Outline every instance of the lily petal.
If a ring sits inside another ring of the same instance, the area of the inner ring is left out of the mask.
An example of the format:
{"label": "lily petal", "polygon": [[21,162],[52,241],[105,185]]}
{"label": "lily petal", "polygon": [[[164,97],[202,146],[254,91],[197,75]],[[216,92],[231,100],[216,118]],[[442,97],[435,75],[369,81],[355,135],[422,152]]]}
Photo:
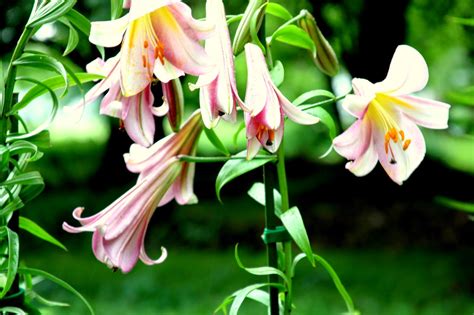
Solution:
{"label": "lily petal", "polygon": [[344,157],[349,160],[356,160],[360,158],[366,152],[369,147],[371,143],[372,131],[372,126],[370,120],[369,122],[367,118],[358,120],[352,125],[343,133],[334,139],[333,142],[334,148],[336,152]]}
{"label": "lily petal", "polygon": [[91,25],[91,30],[89,40],[92,44],[105,47],[113,47],[117,46],[122,42],[123,36],[126,30],[129,23],[129,13],[120,18],[115,20],[108,21],[92,22]]}
{"label": "lily petal", "polygon": [[387,76],[383,81],[375,84],[376,90],[379,92],[395,95],[403,95],[408,94],[422,90],[427,85],[429,74],[428,67],[422,55],[415,49],[406,45],[400,45],[397,48],[392,59]]}
{"label": "lily petal", "polygon": [[348,113],[357,118],[362,118],[365,113],[366,110],[368,105],[373,98],[365,96],[355,95],[347,95],[344,99],[342,105],[342,106]]}
{"label": "lily petal", "polygon": [[393,157],[397,163],[393,162],[391,156],[385,152],[384,145],[384,136],[383,132],[378,132],[374,131],[374,140],[379,159],[381,164],[391,179],[395,182],[400,185],[407,179],[420,164],[424,157],[426,151],[425,142],[422,134],[418,127],[409,119],[408,119],[401,114],[399,121],[400,128],[404,130],[406,135],[410,138],[411,142],[410,146],[404,151],[401,144],[391,146],[393,153]]}
{"label": "lily petal", "polygon": [[347,162],[345,167],[357,176],[361,177],[366,175],[373,170],[377,163],[378,159],[378,155],[373,142],[371,140],[370,143],[366,150],[356,160]]}
{"label": "lily petal", "polygon": [[281,105],[284,112],[288,117],[290,119],[298,124],[307,125],[318,123],[320,120],[319,118],[306,113],[293,104],[280,92],[276,90]]}
{"label": "lily petal", "polygon": [[419,97],[411,96],[405,95],[396,97],[408,106],[400,106],[401,110],[412,120],[417,124],[421,126],[433,129],[444,129],[448,128],[449,111],[450,105],[446,103]]}
{"label": "lily petal", "polygon": [[150,89],[149,88],[140,93],[139,95],[127,98],[127,107],[129,108],[127,116],[124,121],[124,125],[125,129],[132,140],[144,146],[149,146],[153,143],[153,139],[155,130],[154,116],[151,109],[153,104],[154,99]]}

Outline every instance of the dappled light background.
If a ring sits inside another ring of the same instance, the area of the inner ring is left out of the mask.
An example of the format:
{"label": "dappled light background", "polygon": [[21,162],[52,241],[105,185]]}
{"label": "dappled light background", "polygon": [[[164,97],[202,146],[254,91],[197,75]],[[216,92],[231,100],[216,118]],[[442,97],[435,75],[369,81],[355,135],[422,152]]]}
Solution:
{"label": "dappled light background", "polygon": [[[362,314],[472,314],[474,310],[474,223],[467,214],[450,209],[438,202],[440,196],[473,203],[474,155],[474,28],[455,23],[453,17],[473,17],[472,0],[435,1],[421,0],[401,1],[353,0],[305,1],[280,1],[295,15],[297,8],[305,7],[313,13],[320,27],[335,49],[342,66],[340,73],[332,79],[319,72],[305,51],[275,43],[273,57],[285,61],[285,80],[280,90],[291,100],[306,91],[319,88],[332,89],[337,96],[349,92],[352,77],[364,77],[376,83],[385,77],[396,45],[408,44],[420,51],[429,65],[430,81],[422,95],[452,104],[448,130],[422,130],[427,142],[427,155],[423,163],[403,186],[392,183],[379,164],[367,177],[357,178],[344,168],[345,161],[334,152],[320,159],[330,146],[325,125],[301,126],[288,122],[286,141],[290,202],[299,206],[315,251],[332,263]],[[59,114],[51,129],[52,147],[46,150],[45,157],[31,166],[41,170],[46,182],[46,191],[21,211],[22,215],[33,219],[67,245],[67,253],[22,233],[21,252],[31,267],[41,267],[69,282],[85,295],[100,314],[210,314],[229,293],[256,281],[237,266],[232,254],[237,242],[245,265],[254,266],[264,263],[264,245],[260,238],[264,221],[263,209],[248,197],[246,191],[263,175],[256,171],[232,182],[223,189],[223,205],[215,198],[214,183],[220,164],[198,164],[194,188],[200,201],[198,205],[182,207],[172,203],[157,210],[147,233],[147,249],[150,255],[158,257],[161,245],[168,249],[169,257],[163,265],[148,267],[140,263],[128,276],[113,272],[95,259],[91,251],[91,234],[70,235],[61,230],[62,221],[74,223],[70,212],[77,206],[85,206],[87,216],[101,210],[133,185],[136,176],[126,170],[122,155],[127,152],[131,142],[116,120],[100,115],[96,104],[88,107],[82,117],[66,112]],[[344,304],[324,269],[302,264],[295,280],[295,314],[339,314],[344,311]],[[12,50],[27,18],[32,0],[0,3],[0,52],[5,61]],[[67,41],[67,29],[56,24],[43,27],[30,48],[45,51],[60,58]],[[44,314],[83,314],[87,311],[75,298],[46,281],[40,289],[45,297],[70,303],[70,308],[48,308]],[[100,53],[82,36],[78,48],[66,58],[69,66],[82,69]],[[109,19],[110,11],[107,1],[87,0],[77,2],[77,9],[94,21]],[[245,131],[234,141],[236,126],[221,122],[216,130],[234,154],[245,148]],[[47,94],[23,115],[33,124],[47,114],[48,98]],[[339,133],[353,122],[337,105],[325,106],[336,117]],[[246,75],[244,55],[236,58],[239,92],[244,96]],[[224,1],[229,15],[243,11],[247,1]],[[187,112],[198,107],[198,93],[185,91]],[[199,155],[218,154],[204,136],[200,140]],[[241,314],[264,314],[265,308],[248,301]],[[204,1],[184,1],[191,5],[195,16],[204,17]],[[66,106],[81,101],[80,92],[63,97],[62,104]],[[155,140],[170,131],[165,121]],[[36,74],[40,80],[53,75],[45,71]],[[49,40],[64,39],[64,46],[55,45]],[[274,29],[275,21],[269,17],[268,30]],[[30,87],[26,84],[18,92],[23,93]],[[184,83],[194,82],[197,78],[187,78]],[[109,49],[106,56],[115,55]]]}

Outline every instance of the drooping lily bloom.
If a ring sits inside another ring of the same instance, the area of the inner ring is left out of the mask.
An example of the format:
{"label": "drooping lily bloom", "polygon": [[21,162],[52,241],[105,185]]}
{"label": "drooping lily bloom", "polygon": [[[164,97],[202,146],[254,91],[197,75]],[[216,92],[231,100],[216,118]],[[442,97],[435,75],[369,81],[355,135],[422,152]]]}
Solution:
{"label": "drooping lily bloom", "polygon": [[173,131],[176,132],[180,129],[182,121],[182,116],[184,112],[184,99],[182,87],[179,78],[170,81],[166,83],[161,83],[162,87],[163,99],[164,104],[161,106],[167,107],[168,111],[167,115],[170,126]]}
{"label": "drooping lily bloom", "polygon": [[180,204],[188,204],[198,201],[193,192],[194,163],[180,162],[178,155],[191,155],[195,153],[197,140],[202,130],[201,116],[197,110],[188,120],[179,132],[169,135],[148,148],[135,144],[131,146],[130,153],[124,155],[128,170],[139,173],[137,184],[105,209],[90,217],[81,217],[84,208],[80,207],[76,208],[73,213],[74,218],[79,221],[82,226],[74,227],[64,222],[63,229],[71,233],[88,232],[93,232],[92,248],[97,259],[111,268],[120,269],[125,273],[129,272],[140,258],[147,265],[159,264],[164,261],[167,255],[166,249],[162,248],[162,256],[155,260],[148,257],[144,248],[144,239],[150,219],[156,208],[164,205],[174,199]]}
{"label": "drooping lily bloom", "polygon": [[200,88],[200,105],[204,123],[207,128],[212,128],[216,126],[220,117],[230,120],[235,121],[236,113],[236,102],[241,103],[236,87],[234,60],[230,38],[226,20],[225,10],[222,0],[207,0],[206,5],[206,17],[209,21],[213,21],[217,24],[213,35],[205,41],[205,50],[209,57],[218,64],[215,70],[199,77],[196,85],[190,85],[190,89]]}
{"label": "drooping lily bloom", "polygon": [[405,45],[399,45],[394,53],[387,76],[383,81],[374,84],[364,79],[355,78],[352,82],[355,95],[348,95],[343,102],[343,108],[358,119],[351,127],[335,139],[333,143],[336,151],[349,160],[345,167],[358,176],[364,176],[372,170],[379,160],[385,170],[392,180],[401,185],[419,165],[424,157],[426,149],[423,136],[417,125],[433,129],[443,129],[448,127],[447,123],[450,105],[436,101],[409,95],[424,88],[428,80],[428,67],[422,55],[412,47]]}
{"label": "drooping lily bloom", "polygon": [[245,47],[248,73],[247,86],[245,101],[246,110],[245,115],[247,141],[247,158],[250,159],[254,157],[262,146],[269,151],[273,153],[277,150],[281,142],[283,136],[284,124],[284,114],[297,123],[305,125],[314,124],[319,122],[319,118],[313,116],[305,113],[290,102],[277,88],[272,81],[266,63],[264,56],[260,48],[256,44],[247,43]]}
{"label": "drooping lily bloom", "polygon": [[150,83],[139,93],[129,97],[125,97],[121,91],[119,80],[120,75],[119,68],[120,57],[118,55],[109,59],[105,62],[99,58],[88,64],[86,68],[88,72],[102,75],[105,77],[91,89],[85,96],[85,101],[78,104],[76,108],[92,102],[108,90],[108,92],[102,100],[100,107],[100,113],[118,118],[122,121],[125,129],[128,134],[133,141],[143,146],[149,147],[153,142],[155,130],[154,115],[159,116],[165,115],[168,111],[168,107],[166,103],[159,107],[154,107],[154,98],[151,89]]}
{"label": "drooping lily bloom", "polygon": [[213,65],[198,41],[206,38],[212,34],[213,27],[212,23],[192,19],[191,9],[185,4],[178,0],[134,0],[129,3],[130,7],[130,12],[117,20],[97,22],[93,22],[91,26],[91,32],[89,40],[94,44],[106,47],[114,47],[121,44],[119,69],[121,90],[124,96],[132,96],[143,91],[153,79],[153,73],[161,82],[167,82],[185,74],[201,75],[213,69]]}

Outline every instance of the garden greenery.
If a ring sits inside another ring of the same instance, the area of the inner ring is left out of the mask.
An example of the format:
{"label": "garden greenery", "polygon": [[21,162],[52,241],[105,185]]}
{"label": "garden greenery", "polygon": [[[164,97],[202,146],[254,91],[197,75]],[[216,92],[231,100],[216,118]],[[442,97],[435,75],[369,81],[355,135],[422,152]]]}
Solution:
{"label": "garden greenery", "polygon": [[[33,300],[51,306],[62,306],[60,302],[49,301],[35,293],[33,277],[41,277],[51,280],[81,298],[93,314],[93,309],[78,291],[60,279],[43,271],[19,265],[19,228],[65,250],[61,243],[33,221],[19,215],[19,210],[41,193],[44,183],[40,173],[28,170],[28,164],[42,158],[42,148],[49,146],[48,127],[59,107],[59,101],[74,85],[83,92],[82,101],[67,108],[80,117],[83,108],[105,94],[100,103],[100,113],[117,118],[134,143],[124,157],[128,171],[138,174],[136,184],[106,208],[92,216],[82,217],[84,207],[77,207],[72,214],[81,226],[64,222],[63,228],[70,233],[92,232],[92,249],[97,259],[115,271],[130,272],[139,260],[148,265],[165,263],[168,252],[163,246],[161,256],[155,259],[147,256],[144,244],[147,228],[154,211],[174,199],[181,205],[199,202],[193,191],[194,169],[200,163],[223,163],[215,183],[217,199],[222,200],[222,189],[228,182],[250,171],[263,170],[263,179],[251,187],[248,193],[259,204],[264,206],[266,223],[261,237],[267,248],[267,266],[249,267],[240,260],[237,245],[234,256],[239,267],[262,279],[228,295],[215,311],[236,315],[247,298],[266,305],[271,315],[294,313],[292,282],[299,262],[306,259],[314,267],[321,266],[328,272],[347,307],[347,314],[358,314],[353,302],[334,269],[325,259],[313,252],[300,209],[289,201],[285,157],[285,125],[287,118],[301,125],[325,124],[335,152],[348,159],[346,168],[357,176],[365,176],[379,162],[393,181],[401,185],[424,159],[425,141],[417,125],[434,129],[446,129],[450,105],[410,95],[424,88],[428,80],[428,67],[421,54],[414,48],[402,44],[396,49],[385,80],[375,83],[359,78],[353,80],[353,94],[337,96],[324,89],[309,90],[291,102],[278,88],[285,83],[285,61],[272,58],[272,45],[277,41],[291,48],[307,50],[308,63],[326,75],[335,76],[340,69],[335,52],[320,30],[314,17],[304,8],[296,15],[291,14],[284,6],[267,0],[250,0],[244,14],[226,15],[223,0],[206,0],[206,18],[198,20],[193,17],[190,7],[178,0],[111,0],[111,21],[91,22],[74,8],[75,0],[35,0],[31,14],[4,73],[0,73],[0,140],[1,172],[0,195],[1,278],[0,311],[20,314],[37,312],[32,305]],[[87,65],[87,72],[76,72],[57,58],[28,48],[33,35],[46,23],[61,23],[69,29],[69,38],[63,55],[71,53],[85,34],[102,55]],[[32,130],[24,121],[19,112],[44,93],[50,95],[50,115],[46,121]],[[236,137],[245,128],[247,150],[232,154],[213,129],[219,124],[235,123],[242,116],[244,125],[235,125]],[[332,115],[321,106],[341,101],[343,109],[356,118],[354,124],[338,136]],[[236,84],[234,58],[242,53],[245,57],[247,68],[247,85],[244,99]],[[196,156],[196,147],[203,133],[222,155],[216,156]],[[21,67],[53,71],[57,75],[42,81],[16,74]],[[173,132],[155,142],[155,118],[166,116]],[[187,116],[184,94],[199,90],[200,109]],[[19,99],[14,85],[21,80],[31,83],[32,87]],[[187,75],[198,76],[197,80],[188,86],[182,86],[180,78]],[[119,47],[117,55],[105,59],[105,48]],[[273,19],[278,26],[273,29],[266,28],[266,19]],[[161,84],[162,95],[154,95],[151,87]],[[83,83],[96,81],[88,92],[84,92]],[[239,23],[231,38],[228,25]]]}

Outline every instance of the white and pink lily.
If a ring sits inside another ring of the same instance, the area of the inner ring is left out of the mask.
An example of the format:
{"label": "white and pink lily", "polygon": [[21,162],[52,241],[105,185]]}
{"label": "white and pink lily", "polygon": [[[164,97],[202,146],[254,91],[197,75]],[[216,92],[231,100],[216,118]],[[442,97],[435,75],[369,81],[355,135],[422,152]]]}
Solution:
{"label": "white and pink lily", "polygon": [[374,168],[378,160],[392,180],[401,185],[419,165],[423,159],[426,151],[424,138],[417,125],[433,129],[442,129],[447,128],[450,105],[445,103],[409,95],[414,92],[420,91],[426,86],[429,76],[427,64],[421,54],[412,47],[405,45],[399,45],[394,53],[387,76],[383,81],[374,84],[364,79],[355,78],[352,82],[355,94],[347,96],[343,103],[343,108],[358,119],[351,127],[333,141],[335,151],[349,160],[345,167],[358,176],[364,176]]}
{"label": "white and pink lily", "polygon": [[245,117],[247,141],[247,158],[250,159],[254,157],[262,146],[270,152],[274,153],[278,148],[282,140],[284,128],[284,117],[285,115],[296,123],[307,125],[318,123],[320,119],[309,114],[305,113],[290,102],[277,88],[272,81],[266,63],[264,56],[260,48],[254,44],[249,43],[245,45],[248,74],[246,95],[245,98]]}
{"label": "white and pink lily", "polygon": [[88,64],[86,68],[89,73],[99,74],[105,77],[98,83],[86,94],[84,103],[79,103],[75,108],[80,108],[87,104],[92,102],[108,90],[100,105],[100,113],[118,118],[123,122],[123,125],[127,133],[132,140],[140,145],[148,147],[153,143],[155,130],[154,116],[165,116],[169,110],[166,102],[161,107],[154,107],[154,97],[151,91],[151,82],[146,86],[143,91],[130,97],[126,97],[122,94],[119,81],[120,74],[119,69],[120,56],[118,55],[109,59],[105,62],[99,58]]}
{"label": "white and pink lily", "polygon": [[89,40],[94,44],[106,47],[113,47],[121,45],[119,69],[122,94],[127,97],[135,95],[144,90],[153,79],[153,73],[161,82],[167,82],[185,74],[200,75],[212,70],[214,66],[200,45],[199,41],[212,35],[213,27],[212,23],[193,19],[190,8],[179,0],[134,0],[126,4],[130,6],[130,12],[117,20],[97,22],[93,22],[91,26],[91,32]]}
{"label": "white and pink lily", "polygon": [[161,263],[166,259],[167,251],[162,247],[162,256],[155,260],[149,258],[145,251],[144,244],[145,236],[150,219],[157,207],[162,206],[174,199],[180,204],[188,204],[198,201],[193,192],[194,164],[180,161],[179,155],[191,155],[195,153],[197,140],[202,130],[201,116],[197,110],[188,120],[179,132],[169,135],[148,148],[135,144],[131,146],[130,153],[124,155],[128,170],[140,174],[137,181],[136,185],[105,209],[90,217],[81,217],[84,207],[77,207],[73,213],[74,218],[80,222],[82,226],[74,227],[65,222],[63,224],[63,229],[71,233],[88,232],[93,232],[92,248],[97,259],[113,269],[120,269],[125,273],[130,272],[140,258],[145,264],[152,265]]}
{"label": "white and pink lily", "polygon": [[209,57],[217,63],[216,70],[200,76],[196,84],[189,87],[192,89],[200,88],[200,106],[204,123],[207,128],[214,128],[217,124],[220,117],[228,120],[235,121],[236,115],[236,103],[242,104],[236,86],[234,60],[224,6],[222,0],[207,0],[206,5],[206,18],[216,23],[215,31],[213,35],[205,41],[205,50]]}

